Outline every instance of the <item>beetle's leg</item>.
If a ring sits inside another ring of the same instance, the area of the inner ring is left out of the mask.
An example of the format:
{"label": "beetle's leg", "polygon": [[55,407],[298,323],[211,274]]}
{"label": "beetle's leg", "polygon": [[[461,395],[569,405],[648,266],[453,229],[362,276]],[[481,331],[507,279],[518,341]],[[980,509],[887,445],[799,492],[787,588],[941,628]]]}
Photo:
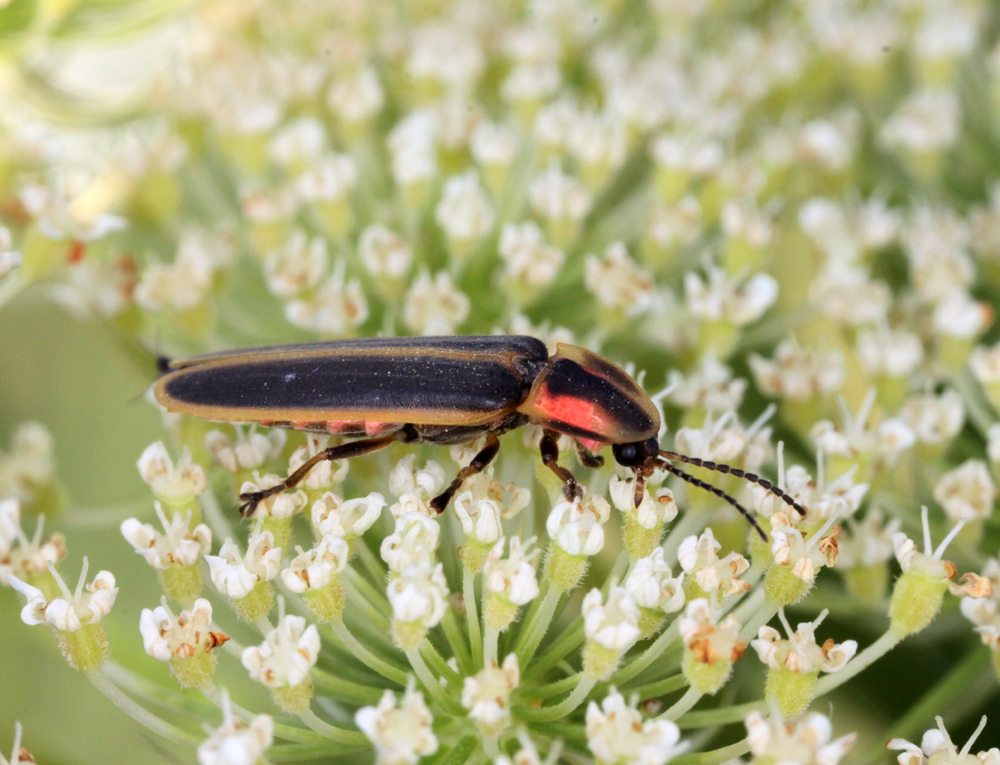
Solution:
{"label": "beetle's leg", "polygon": [[440,514],[444,512],[453,497],[461,487],[465,480],[483,471],[492,461],[498,453],[500,444],[496,434],[488,431],[486,435],[486,441],[484,447],[472,460],[469,465],[462,469],[446,490],[430,501],[430,505]]}
{"label": "beetle's leg", "polygon": [[383,437],[348,443],[330,447],[314,455],[282,482],[266,490],[242,494],[238,497],[244,504],[239,508],[242,516],[251,516],[260,502],[274,495],[294,487],[304,479],[315,465],[321,462],[348,459],[370,453],[386,447],[398,439],[398,434],[394,433]]}
{"label": "beetle's leg", "polygon": [[662,462],[657,465],[685,481],[699,488],[709,491],[729,503],[745,516],[749,522],[765,542],[769,541],[767,536],[759,524],[749,511],[745,508],[732,497],[717,487],[705,482],[667,462]]}
{"label": "beetle's leg", "polygon": [[540,443],[540,450],[543,463],[563,481],[563,493],[567,500],[571,501],[581,498],[583,494],[583,490],[571,472],[558,464],[559,451],[558,447],[557,434],[549,430],[544,430]]}
{"label": "beetle's leg", "polygon": [[578,460],[582,465],[588,468],[594,469],[602,467],[604,463],[604,457],[594,454],[581,443],[579,441],[575,441],[576,452]]}

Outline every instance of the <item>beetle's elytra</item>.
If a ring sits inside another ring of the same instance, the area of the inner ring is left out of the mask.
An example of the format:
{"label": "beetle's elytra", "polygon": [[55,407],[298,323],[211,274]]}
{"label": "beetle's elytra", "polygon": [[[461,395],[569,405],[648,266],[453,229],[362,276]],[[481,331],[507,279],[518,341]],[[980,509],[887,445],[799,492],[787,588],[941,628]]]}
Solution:
{"label": "beetle's elytra", "polygon": [[541,456],[545,464],[563,480],[567,499],[583,494],[571,472],[558,464],[557,434],[574,437],[583,464],[595,468],[604,462],[593,453],[610,444],[616,461],[636,474],[636,505],[641,501],[645,479],[657,468],[665,469],[688,482],[717,494],[742,511],[766,540],[766,536],[747,511],[726,494],[671,464],[681,462],[727,473],[758,483],[804,514],[805,510],[783,491],[752,473],[660,449],[656,439],[661,420],[653,402],[621,368],[585,349],[561,343],[551,357],[542,341],[526,336],[461,336],[347,340],[235,350],[170,362],[154,389],[157,400],[169,410],[214,421],[249,423],[360,438],[320,452],[281,483],[265,491],[241,495],[243,513],[250,514],[261,500],[297,485],[319,461],[351,458],[380,449],[394,442],[461,443],[486,435],[485,447],[432,504],[441,513],[467,478],[484,469],[499,452],[498,434],[532,423],[542,426]]}

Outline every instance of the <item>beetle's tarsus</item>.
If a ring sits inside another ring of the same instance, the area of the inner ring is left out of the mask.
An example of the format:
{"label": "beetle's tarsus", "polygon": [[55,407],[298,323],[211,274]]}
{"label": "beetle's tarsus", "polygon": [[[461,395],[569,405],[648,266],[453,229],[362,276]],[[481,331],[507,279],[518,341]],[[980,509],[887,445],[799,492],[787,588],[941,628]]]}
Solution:
{"label": "beetle's tarsus", "polygon": [[596,469],[604,466],[604,457],[599,455],[594,454],[582,444],[578,441],[575,442],[577,458],[583,466],[592,469]]}
{"label": "beetle's tarsus", "polygon": [[443,514],[454,495],[458,492],[465,480],[483,471],[492,461],[496,456],[499,450],[499,440],[495,433],[487,432],[484,446],[473,458],[468,466],[461,469],[456,477],[446,490],[431,500],[430,505],[438,514]]}

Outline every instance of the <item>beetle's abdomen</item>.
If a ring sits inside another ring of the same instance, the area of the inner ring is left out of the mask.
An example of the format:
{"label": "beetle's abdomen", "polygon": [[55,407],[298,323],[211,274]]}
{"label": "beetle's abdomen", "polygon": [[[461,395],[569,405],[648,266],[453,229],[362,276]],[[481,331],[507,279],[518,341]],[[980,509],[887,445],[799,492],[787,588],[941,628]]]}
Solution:
{"label": "beetle's abdomen", "polygon": [[303,351],[223,357],[181,368],[161,379],[155,389],[157,399],[169,409],[217,420],[240,421],[363,421],[426,424],[470,425],[489,421],[516,408],[525,396],[525,380],[509,358],[474,354],[438,352],[410,352],[397,348],[391,352],[349,353]]}
{"label": "beetle's abdomen", "polygon": [[536,423],[589,442],[604,443],[632,443],[656,437],[660,424],[659,415],[651,400],[623,370],[604,359],[582,348],[560,344],[557,354],[551,358],[542,373],[537,377],[528,397],[518,409]]}

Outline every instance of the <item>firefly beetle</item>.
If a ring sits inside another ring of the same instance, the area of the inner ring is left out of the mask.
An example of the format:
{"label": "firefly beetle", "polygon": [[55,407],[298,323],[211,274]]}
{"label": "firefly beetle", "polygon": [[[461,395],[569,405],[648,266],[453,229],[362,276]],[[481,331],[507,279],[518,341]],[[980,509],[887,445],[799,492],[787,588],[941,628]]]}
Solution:
{"label": "firefly beetle", "polygon": [[635,472],[635,506],[641,503],[646,479],[658,467],[719,496],[741,511],[766,541],[766,535],[749,513],[726,493],[671,464],[676,461],[740,477],[760,485],[805,515],[805,510],[777,486],[755,474],[659,448],[660,415],[652,401],[622,368],[583,348],[560,343],[551,357],[544,343],[533,337],[496,335],[342,340],[226,351],[162,364],[166,374],[154,385],[155,398],[168,410],[212,420],[325,433],[360,439],[323,449],[273,488],[241,495],[243,515],[251,514],[262,500],[297,485],[320,461],[347,459],[380,450],[394,442],[465,443],[485,434],[485,446],[431,504],[442,513],[465,480],[485,469],[499,451],[499,434],[533,423],[543,427],[540,449],[542,462],[562,480],[564,496],[571,500],[583,494],[571,471],[559,464],[558,434],[574,438],[582,465],[599,468],[604,459],[593,453],[608,444],[617,463]]}

